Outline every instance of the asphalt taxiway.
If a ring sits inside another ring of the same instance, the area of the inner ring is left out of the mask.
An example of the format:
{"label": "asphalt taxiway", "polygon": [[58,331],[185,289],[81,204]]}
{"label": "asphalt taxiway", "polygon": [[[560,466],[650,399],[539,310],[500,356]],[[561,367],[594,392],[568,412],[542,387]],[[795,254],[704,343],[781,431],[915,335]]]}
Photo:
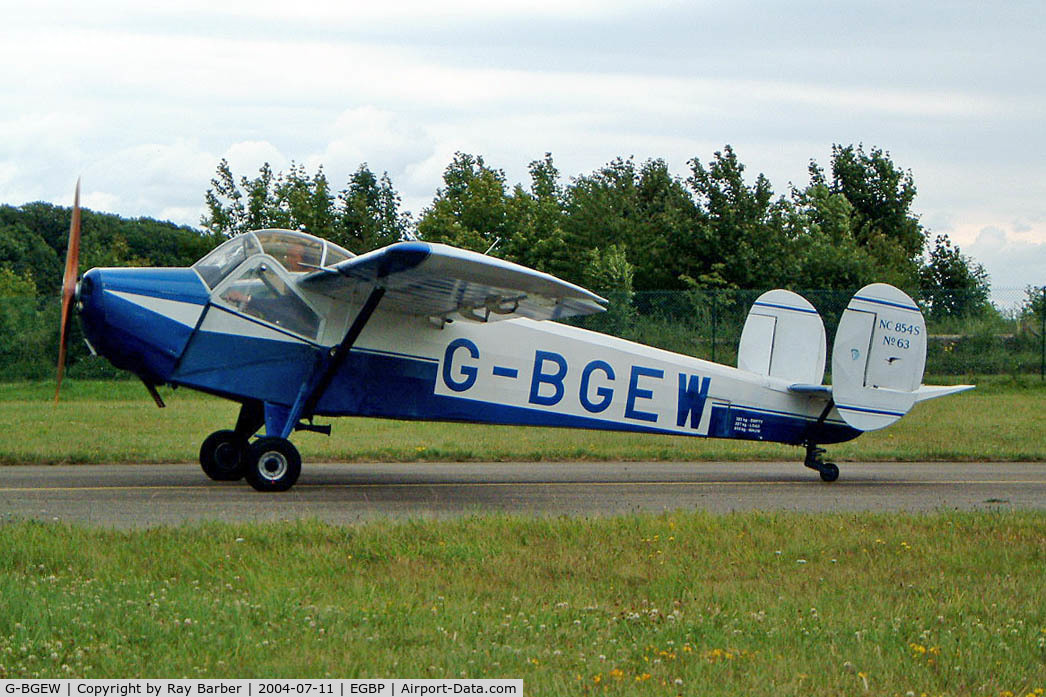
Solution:
{"label": "asphalt taxiway", "polygon": [[942,509],[1046,509],[1046,463],[840,463],[841,479],[826,485],[815,474],[794,462],[672,462],[473,463],[307,464],[295,488],[280,494],[259,494],[243,483],[210,482],[196,465],[127,465],[13,466],[0,468],[0,516],[4,520],[27,518],[65,521],[120,528],[175,524],[201,520],[257,521],[311,518],[343,524],[380,517],[447,517],[493,512],[533,515],[587,516],[674,510],[738,511],[755,509],[777,511],[930,511]]}

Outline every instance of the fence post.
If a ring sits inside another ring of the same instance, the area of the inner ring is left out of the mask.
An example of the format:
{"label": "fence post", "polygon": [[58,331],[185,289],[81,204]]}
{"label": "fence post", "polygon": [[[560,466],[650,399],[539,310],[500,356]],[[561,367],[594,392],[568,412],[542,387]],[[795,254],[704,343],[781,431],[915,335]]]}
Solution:
{"label": "fence post", "polygon": [[1040,334],[1041,346],[1040,369],[1040,381],[1046,381],[1046,284],[1042,287],[1042,291],[1041,321]]}
{"label": "fence post", "polygon": [[715,289],[711,291],[712,299],[712,335],[711,358],[712,362],[716,361],[717,326],[717,297],[718,293]]}

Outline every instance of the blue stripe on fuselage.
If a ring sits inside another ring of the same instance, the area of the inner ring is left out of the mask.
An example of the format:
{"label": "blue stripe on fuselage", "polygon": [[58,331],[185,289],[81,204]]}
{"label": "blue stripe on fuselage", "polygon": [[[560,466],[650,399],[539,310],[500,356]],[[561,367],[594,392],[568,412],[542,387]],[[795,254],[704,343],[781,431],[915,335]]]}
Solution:
{"label": "blue stripe on fuselage", "polygon": [[[388,418],[550,426],[681,435],[699,435],[640,424],[621,422],[488,402],[433,393],[439,367],[432,362],[354,350],[317,406],[317,413],[330,416],[355,415]],[[800,443],[810,436],[816,418],[749,407],[714,405],[712,411],[708,436],[790,443]],[[817,428],[816,442],[825,444],[850,440],[861,433],[845,424],[828,422]]]}
{"label": "blue stripe on fuselage", "polygon": [[[680,435],[699,435],[695,431],[682,432],[645,424],[622,422],[496,403],[434,393],[440,367],[435,360],[361,348],[353,350],[317,405],[316,414],[330,416],[354,415],[386,418],[548,426]],[[306,344],[199,331],[194,337],[170,381],[236,399],[254,399],[290,406],[319,358],[318,349]],[[815,442],[823,444],[846,441],[861,433],[842,423],[824,423],[812,434],[815,418],[799,414],[717,403],[711,405],[708,437],[799,443],[815,435]]]}

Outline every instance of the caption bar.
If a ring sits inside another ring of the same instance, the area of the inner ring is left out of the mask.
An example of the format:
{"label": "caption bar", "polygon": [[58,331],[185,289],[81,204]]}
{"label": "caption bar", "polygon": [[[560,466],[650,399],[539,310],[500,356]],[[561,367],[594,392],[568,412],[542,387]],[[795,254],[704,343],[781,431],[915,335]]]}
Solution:
{"label": "caption bar", "polygon": [[251,680],[247,679],[197,680],[121,679],[97,680],[56,679],[52,680],[0,680],[0,697],[12,696],[33,697],[49,696],[60,697],[292,697],[302,696],[323,697],[350,697],[354,695],[368,695],[372,697],[421,697],[451,695],[523,695],[523,681],[519,679],[363,679],[341,680]]}

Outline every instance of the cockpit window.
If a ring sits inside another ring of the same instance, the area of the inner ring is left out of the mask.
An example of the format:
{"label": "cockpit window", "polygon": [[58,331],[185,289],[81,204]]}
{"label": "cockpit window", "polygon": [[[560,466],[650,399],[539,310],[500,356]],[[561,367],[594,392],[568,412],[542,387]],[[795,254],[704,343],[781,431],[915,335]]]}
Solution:
{"label": "cockpit window", "polygon": [[301,272],[312,271],[320,268],[323,260],[324,241],[315,237],[283,230],[264,230],[255,233],[265,253],[273,257],[278,261],[290,272]]}
{"label": "cockpit window", "polygon": [[250,234],[244,234],[232,238],[213,250],[193,266],[210,288],[214,288],[231,272],[241,263],[249,257],[262,251],[255,238]]}
{"label": "cockpit window", "polygon": [[251,256],[264,253],[272,257],[288,271],[294,273],[302,273],[330,267],[353,256],[350,252],[332,243],[308,234],[286,230],[269,229],[245,233],[232,238],[209,253],[193,266],[210,289],[214,289],[243,262]]}
{"label": "cockpit window", "polygon": [[327,244],[327,250],[324,262],[324,267],[331,267],[354,256],[345,250],[329,242]]}
{"label": "cockpit window", "polygon": [[220,298],[240,311],[257,318],[313,340],[317,338],[321,322],[319,315],[291,289],[291,285],[265,262],[247,269],[221,292]]}

